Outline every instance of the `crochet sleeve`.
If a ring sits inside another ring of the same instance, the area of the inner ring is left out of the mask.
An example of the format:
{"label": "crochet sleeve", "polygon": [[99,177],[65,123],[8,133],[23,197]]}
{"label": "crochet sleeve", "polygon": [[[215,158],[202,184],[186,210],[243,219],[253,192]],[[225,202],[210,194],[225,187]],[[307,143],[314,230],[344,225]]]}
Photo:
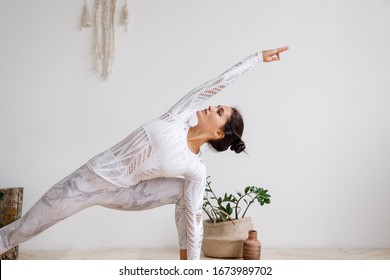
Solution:
{"label": "crochet sleeve", "polygon": [[216,94],[231,83],[235,81],[238,77],[257,64],[262,61],[262,52],[256,52],[235,65],[217,77],[195,88],[187,94],[173,106],[170,110],[171,111],[186,121],[189,121],[192,116],[193,116],[200,105]]}
{"label": "crochet sleeve", "polygon": [[200,173],[199,178],[189,179],[186,180],[184,192],[185,204],[186,229],[187,233],[187,256],[188,260],[199,260],[200,256],[201,247],[203,236],[203,227],[202,210],[202,206],[205,188],[205,183],[206,171]]}

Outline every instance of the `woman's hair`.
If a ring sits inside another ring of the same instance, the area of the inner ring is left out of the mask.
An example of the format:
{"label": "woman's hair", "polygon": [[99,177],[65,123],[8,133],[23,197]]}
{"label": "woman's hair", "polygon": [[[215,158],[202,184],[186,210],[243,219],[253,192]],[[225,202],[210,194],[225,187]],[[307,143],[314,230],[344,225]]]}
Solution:
{"label": "woman's hair", "polygon": [[245,143],[241,138],[244,128],[244,124],[243,119],[241,114],[237,108],[232,107],[232,112],[230,118],[222,129],[224,132],[224,137],[220,139],[216,140],[211,140],[207,143],[215,150],[220,152],[228,149],[229,148],[237,153],[243,152],[246,148]]}

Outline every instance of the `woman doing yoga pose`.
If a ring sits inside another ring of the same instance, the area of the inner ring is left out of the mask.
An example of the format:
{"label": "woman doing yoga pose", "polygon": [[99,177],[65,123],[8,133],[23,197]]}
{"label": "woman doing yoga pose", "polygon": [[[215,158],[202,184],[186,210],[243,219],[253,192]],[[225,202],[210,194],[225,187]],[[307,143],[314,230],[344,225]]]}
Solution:
{"label": "woman doing yoga pose", "polygon": [[[197,112],[198,107],[235,80],[242,74],[261,61],[268,62],[280,60],[280,53],[286,51],[288,47],[281,48],[257,52],[240,62],[216,78],[211,80],[192,90],[163,115],[141,126],[119,143],[94,157],[71,174],[53,186],[18,220],[0,229],[0,254],[32,238],[49,227],[87,207],[98,205],[114,209],[135,211],[149,209],[168,204],[175,204],[175,217],[179,240],[180,252],[180,259],[199,259],[203,232],[202,217],[202,203],[205,186],[206,170],[199,147],[207,142],[215,151],[224,151],[229,148],[237,153],[245,151],[245,144],[241,138],[244,126],[242,117],[236,109],[228,106],[211,106]],[[196,112],[198,123],[194,126],[190,126],[189,121]]]}

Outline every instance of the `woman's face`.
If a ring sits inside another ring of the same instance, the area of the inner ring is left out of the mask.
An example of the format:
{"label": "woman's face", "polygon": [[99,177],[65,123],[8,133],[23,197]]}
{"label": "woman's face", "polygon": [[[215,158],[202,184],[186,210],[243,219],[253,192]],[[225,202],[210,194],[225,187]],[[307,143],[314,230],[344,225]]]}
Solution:
{"label": "woman's face", "polygon": [[229,120],[232,113],[232,108],[228,106],[219,105],[217,106],[210,106],[203,110],[197,112],[198,126],[204,130],[214,134],[216,132],[219,136],[218,131],[223,134],[222,128],[223,128],[228,120]]}

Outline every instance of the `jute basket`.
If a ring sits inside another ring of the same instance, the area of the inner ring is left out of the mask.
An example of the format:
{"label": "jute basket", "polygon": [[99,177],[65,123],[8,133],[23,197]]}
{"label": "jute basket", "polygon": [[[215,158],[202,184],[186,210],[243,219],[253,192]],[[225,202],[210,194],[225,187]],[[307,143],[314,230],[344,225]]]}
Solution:
{"label": "jute basket", "polygon": [[205,256],[219,258],[242,258],[243,254],[243,242],[248,236],[248,231],[253,229],[253,225],[250,217],[244,217],[246,218],[238,219],[233,221],[229,221],[217,223],[213,223],[209,220],[205,220],[203,223],[204,227],[204,232],[202,244],[202,251]]}

